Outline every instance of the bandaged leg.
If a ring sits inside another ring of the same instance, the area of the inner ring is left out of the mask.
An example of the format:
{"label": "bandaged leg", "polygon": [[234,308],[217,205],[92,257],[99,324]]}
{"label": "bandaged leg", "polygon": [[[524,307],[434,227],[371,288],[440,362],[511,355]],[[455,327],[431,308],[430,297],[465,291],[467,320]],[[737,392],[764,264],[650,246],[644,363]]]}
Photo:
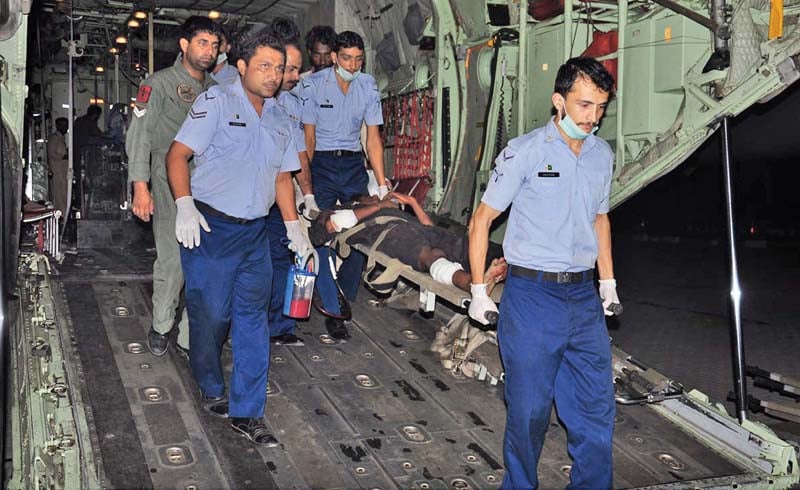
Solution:
{"label": "bandaged leg", "polygon": [[463,266],[459,263],[450,261],[445,258],[439,258],[430,265],[429,272],[431,276],[435,281],[448,285],[453,285],[453,275],[458,271],[463,270]]}

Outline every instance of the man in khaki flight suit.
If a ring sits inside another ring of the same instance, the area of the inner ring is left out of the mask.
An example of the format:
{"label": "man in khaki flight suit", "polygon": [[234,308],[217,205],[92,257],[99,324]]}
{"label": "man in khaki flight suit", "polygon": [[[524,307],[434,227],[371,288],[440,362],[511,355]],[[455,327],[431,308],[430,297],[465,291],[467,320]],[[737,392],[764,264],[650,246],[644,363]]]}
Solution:
{"label": "man in khaki flight suit", "polygon": [[[172,66],[158,71],[142,82],[138,91],[131,124],[125,141],[129,160],[128,181],[133,184],[133,213],[147,223],[153,215],[153,228],[157,255],[153,269],[153,323],[148,335],[148,348],[155,356],[164,355],[168,346],[168,334],[172,327],[184,281],[181,267],[179,245],[175,236],[176,206],[167,181],[165,157],[171,143],[190,110],[196,97],[215,82],[206,72],[217,58],[222,28],[206,17],[192,16],[182,25],[179,43],[182,54]],[[179,352],[188,355],[188,316],[184,310],[180,318],[177,346]]]}

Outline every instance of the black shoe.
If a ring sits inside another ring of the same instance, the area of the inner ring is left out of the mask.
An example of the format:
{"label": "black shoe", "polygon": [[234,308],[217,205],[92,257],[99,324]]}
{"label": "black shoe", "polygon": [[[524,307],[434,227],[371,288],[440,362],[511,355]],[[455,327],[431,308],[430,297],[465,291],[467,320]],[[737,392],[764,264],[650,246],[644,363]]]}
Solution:
{"label": "black shoe", "polygon": [[345,341],[351,338],[351,337],[343,321],[341,320],[328,317],[325,321],[325,325],[329,335],[333,338],[342,342],[347,342]]}
{"label": "black shoe", "polygon": [[169,341],[167,335],[163,335],[157,332],[151,327],[148,333],[148,347],[151,353],[156,356],[160,356],[164,354],[167,350]]}
{"label": "black shoe", "polygon": [[239,433],[255,444],[260,446],[271,447],[277,447],[279,444],[278,440],[269,432],[266,426],[260,418],[232,418],[231,426],[235,432]]}
{"label": "black shoe", "polygon": [[218,418],[228,418],[229,403],[227,397],[223,396],[221,397],[203,397],[203,403],[204,409],[211,415]]}
{"label": "black shoe", "polygon": [[275,345],[294,346],[303,346],[305,345],[303,340],[297,336],[290,333],[288,333],[269,338],[271,343]]}
{"label": "black shoe", "polygon": [[177,344],[176,343],[175,350],[177,355],[181,358],[187,360],[185,361],[189,361],[190,354],[190,350],[181,346]]}

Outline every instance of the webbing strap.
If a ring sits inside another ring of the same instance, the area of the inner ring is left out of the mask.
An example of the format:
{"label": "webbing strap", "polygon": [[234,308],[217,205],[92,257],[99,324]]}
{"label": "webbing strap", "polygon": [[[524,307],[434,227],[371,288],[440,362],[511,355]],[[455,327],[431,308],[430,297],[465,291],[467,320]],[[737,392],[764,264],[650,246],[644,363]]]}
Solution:
{"label": "webbing strap", "polygon": [[349,257],[351,252],[351,248],[347,241],[350,237],[363,230],[368,226],[384,224],[394,221],[400,221],[407,222],[406,219],[396,216],[378,216],[364,221],[338,234],[332,241],[330,245],[337,252],[340,257],[345,258]]}

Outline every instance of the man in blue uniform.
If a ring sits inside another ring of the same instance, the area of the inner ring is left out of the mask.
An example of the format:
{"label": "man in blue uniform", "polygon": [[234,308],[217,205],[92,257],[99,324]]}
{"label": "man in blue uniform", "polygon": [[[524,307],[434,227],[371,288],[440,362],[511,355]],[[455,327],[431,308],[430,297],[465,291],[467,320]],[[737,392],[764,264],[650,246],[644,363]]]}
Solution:
{"label": "man in blue uniform", "polygon": [[[294,22],[285,18],[276,18],[272,23],[270,28],[283,45],[286,52],[286,63],[281,90],[277,97],[278,105],[286,111],[292,122],[301,171],[296,174],[297,181],[303,195],[304,215],[310,219],[317,216],[319,211],[312,188],[308,157],[306,151],[302,121],[302,108],[305,99],[298,84],[300,71],[302,67],[302,53],[299,46],[299,32]],[[293,260],[293,255],[286,246],[286,230],[276,204],[267,216],[267,223],[273,272],[272,291],[269,309],[270,341],[275,345],[304,346],[303,340],[295,334],[296,321],[282,314],[285,296],[284,291],[289,269]]]}
{"label": "man in blue uniform", "polygon": [[[367,126],[366,153],[376,179],[381,185],[378,192],[381,199],[389,192],[385,184],[383,146],[378,127],[383,124],[379,90],[374,77],[361,72],[364,60],[364,42],[356,32],[346,31],[338,34],[332,55],[333,66],[316,72],[303,81],[303,90],[308,99],[302,111],[307,151],[311,160],[312,180],[317,202],[322,209],[329,209],[338,201],[344,203],[367,193],[368,176],[364,164],[360,138],[362,122]],[[365,258],[359,254],[351,254],[341,267],[339,273],[339,283],[347,299],[355,299]],[[317,286],[326,309],[337,314],[339,309],[336,293],[330,286],[333,282],[321,276]],[[350,337],[342,321],[329,318],[326,322],[330,335],[340,340],[345,340]],[[321,249],[320,260],[323,265],[327,263],[327,249]],[[328,268],[322,267],[321,274],[330,275]]]}
{"label": "man in blue uniform", "polygon": [[[614,80],[599,62],[590,58],[572,58],[558,70],[552,102],[557,115],[545,126],[512,140],[496,159],[496,166],[483,198],[471,221],[469,250],[472,275],[470,317],[487,324],[486,313],[498,310],[486,294],[482,276],[491,222],[511,204],[511,209],[503,245],[509,273],[499,312],[498,338],[504,365],[507,418],[504,447],[505,473],[503,488],[537,488],[537,465],[549,422],[553,401],[567,429],[569,453],[573,459],[570,488],[610,488],[612,484],[612,436],[615,412],[609,339],[602,312],[609,316],[611,303],[618,303],[612,263],[610,225],[608,216],[613,154],[608,144],[594,135],[614,86]],[[593,284],[595,261],[599,271],[601,304]]]}
{"label": "man in blue uniform", "polygon": [[228,54],[231,48],[231,41],[229,31],[221,27],[219,50],[215,65],[209,75],[219,84],[223,84],[232,83],[239,80],[239,73],[235,66],[233,66],[228,58]]}
{"label": "man in blue uniform", "polygon": [[[285,60],[284,48],[269,31],[237,40],[234,46],[241,81],[215,87],[198,97],[167,154],[168,177],[177,207],[175,233],[182,246],[181,255],[186,284],[186,302],[192,330],[190,362],[193,374],[205,398],[207,410],[213,415],[231,418],[233,429],[258,445],[273,446],[278,442],[263,423],[269,362],[268,320],[267,313],[272,275],[265,218],[274,202],[280,207],[292,248],[299,254],[306,254],[310,246],[301,231],[295,208],[291,172],[300,168],[291,120],[273,98],[280,86]],[[225,387],[220,357],[222,345],[230,327],[234,359],[229,401],[225,397]],[[188,161],[194,155],[195,167],[190,179]]]}

